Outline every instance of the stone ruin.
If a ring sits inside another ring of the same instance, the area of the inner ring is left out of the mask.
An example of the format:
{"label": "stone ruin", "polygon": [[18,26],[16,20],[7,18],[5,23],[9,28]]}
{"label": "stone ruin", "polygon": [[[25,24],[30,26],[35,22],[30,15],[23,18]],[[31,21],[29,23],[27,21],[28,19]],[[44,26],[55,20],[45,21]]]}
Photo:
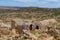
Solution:
{"label": "stone ruin", "polygon": [[36,30],[35,29],[39,30],[41,27],[40,23],[32,21],[28,20],[30,21],[26,20],[14,19],[15,20],[11,20],[11,25],[12,29],[16,29],[16,32],[20,33],[19,34],[23,32],[23,30],[32,31]]}
{"label": "stone ruin", "polygon": [[23,30],[31,31],[38,30],[40,29],[46,31],[44,30],[48,30],[47,27],[48,27],[52,24],[49,23],[56,23],[56,20],[55,19],[51,19],[40,21],[27,20],[21,19],[12,19],[11,22],[11,27],[12,29],[16,29],[16,33],[17,31],[19,34],[23,32]]}
{"label": "stone ruin", "polygon": [[12,19],[11,21],[11,25],[8,25],[3,23],[2,22],[1,27],[5,28],[4,27],[12,31],[12,30],[15,31],[15,35],[16,33],[20,34],[24,31],[22,30],[32,31],[37,30],[41,30],[39,29],[44,30],[46,30],[48,25],[49,27],[50,25],[50,23],[55,23],[57,21],[55,19],[51,19],[40,21],[27,20],[23,19]]}

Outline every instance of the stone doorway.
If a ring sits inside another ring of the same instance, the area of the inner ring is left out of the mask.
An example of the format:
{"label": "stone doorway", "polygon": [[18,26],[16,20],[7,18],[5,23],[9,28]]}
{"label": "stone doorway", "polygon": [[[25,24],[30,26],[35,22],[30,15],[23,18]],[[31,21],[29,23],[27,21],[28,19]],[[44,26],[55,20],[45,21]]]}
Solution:
{"label": "stone doorway", "polygon": [[31,31],[33,29],[32,25],[33,27],[32,23],[29,28]]}
{"label": "stone doorway", "polygon": [[37,24],[36,29],[39,29],[39,26]]}

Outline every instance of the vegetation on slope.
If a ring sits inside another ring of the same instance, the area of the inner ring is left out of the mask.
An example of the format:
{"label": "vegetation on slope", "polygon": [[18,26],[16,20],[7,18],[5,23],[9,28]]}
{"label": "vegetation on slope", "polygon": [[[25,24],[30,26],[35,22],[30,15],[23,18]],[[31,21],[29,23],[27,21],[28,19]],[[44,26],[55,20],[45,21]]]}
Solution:
{"label": "vegetation on slope", "polygon": [[10,17],[16,17],[21,18],[25,18],[29,19],[33,18],[37,19],[36,18],[40,20],[51,18],[59,18],[60,16],[60,9],[56,8],[57,9],[53,8],[52,9],[46,8],[39,8],[35,7],[37,8],[33,7],[30,7],[26,8],[20,8],[16,10],[10,9],[0,9],[0,18],[2,18],[6,16],[7,18],[7,16]]}

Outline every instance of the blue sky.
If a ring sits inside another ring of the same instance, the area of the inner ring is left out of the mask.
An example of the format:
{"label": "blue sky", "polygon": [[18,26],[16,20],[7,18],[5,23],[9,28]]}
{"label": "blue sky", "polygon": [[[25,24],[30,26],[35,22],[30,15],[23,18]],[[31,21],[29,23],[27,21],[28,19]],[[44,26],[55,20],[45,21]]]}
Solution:
{"label": "blue sky", "polygon": [[39,7],[52,8],[60,8],[60,0],[0,0],[0,6],[11,6],[24,7],[29,7],[30,6],[35,7]]}

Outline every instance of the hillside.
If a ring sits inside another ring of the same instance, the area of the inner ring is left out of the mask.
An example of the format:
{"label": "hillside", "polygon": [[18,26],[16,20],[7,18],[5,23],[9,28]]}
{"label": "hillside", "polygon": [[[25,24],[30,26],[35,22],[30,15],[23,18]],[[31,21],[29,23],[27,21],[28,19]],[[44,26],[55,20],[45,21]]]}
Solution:
{"label": "hillside", "polygon": [[0,19],[3,19],[1,20],[0,21],[0,40],[60,40],[60,8],[46,8],[32,7],[0,7]]}
{"label": "hillside", "polygon": [[51,18],[58,18],[59,20],[60,16],[60,8],[44,8],[32,7],[0,7],[0,18],[2,19],[4,17],[8,17],[6,16],[11,17],[13,17],[24,18],[27,19],[25,18],[29,19],[32,19],[33,18],[41,20]]}

